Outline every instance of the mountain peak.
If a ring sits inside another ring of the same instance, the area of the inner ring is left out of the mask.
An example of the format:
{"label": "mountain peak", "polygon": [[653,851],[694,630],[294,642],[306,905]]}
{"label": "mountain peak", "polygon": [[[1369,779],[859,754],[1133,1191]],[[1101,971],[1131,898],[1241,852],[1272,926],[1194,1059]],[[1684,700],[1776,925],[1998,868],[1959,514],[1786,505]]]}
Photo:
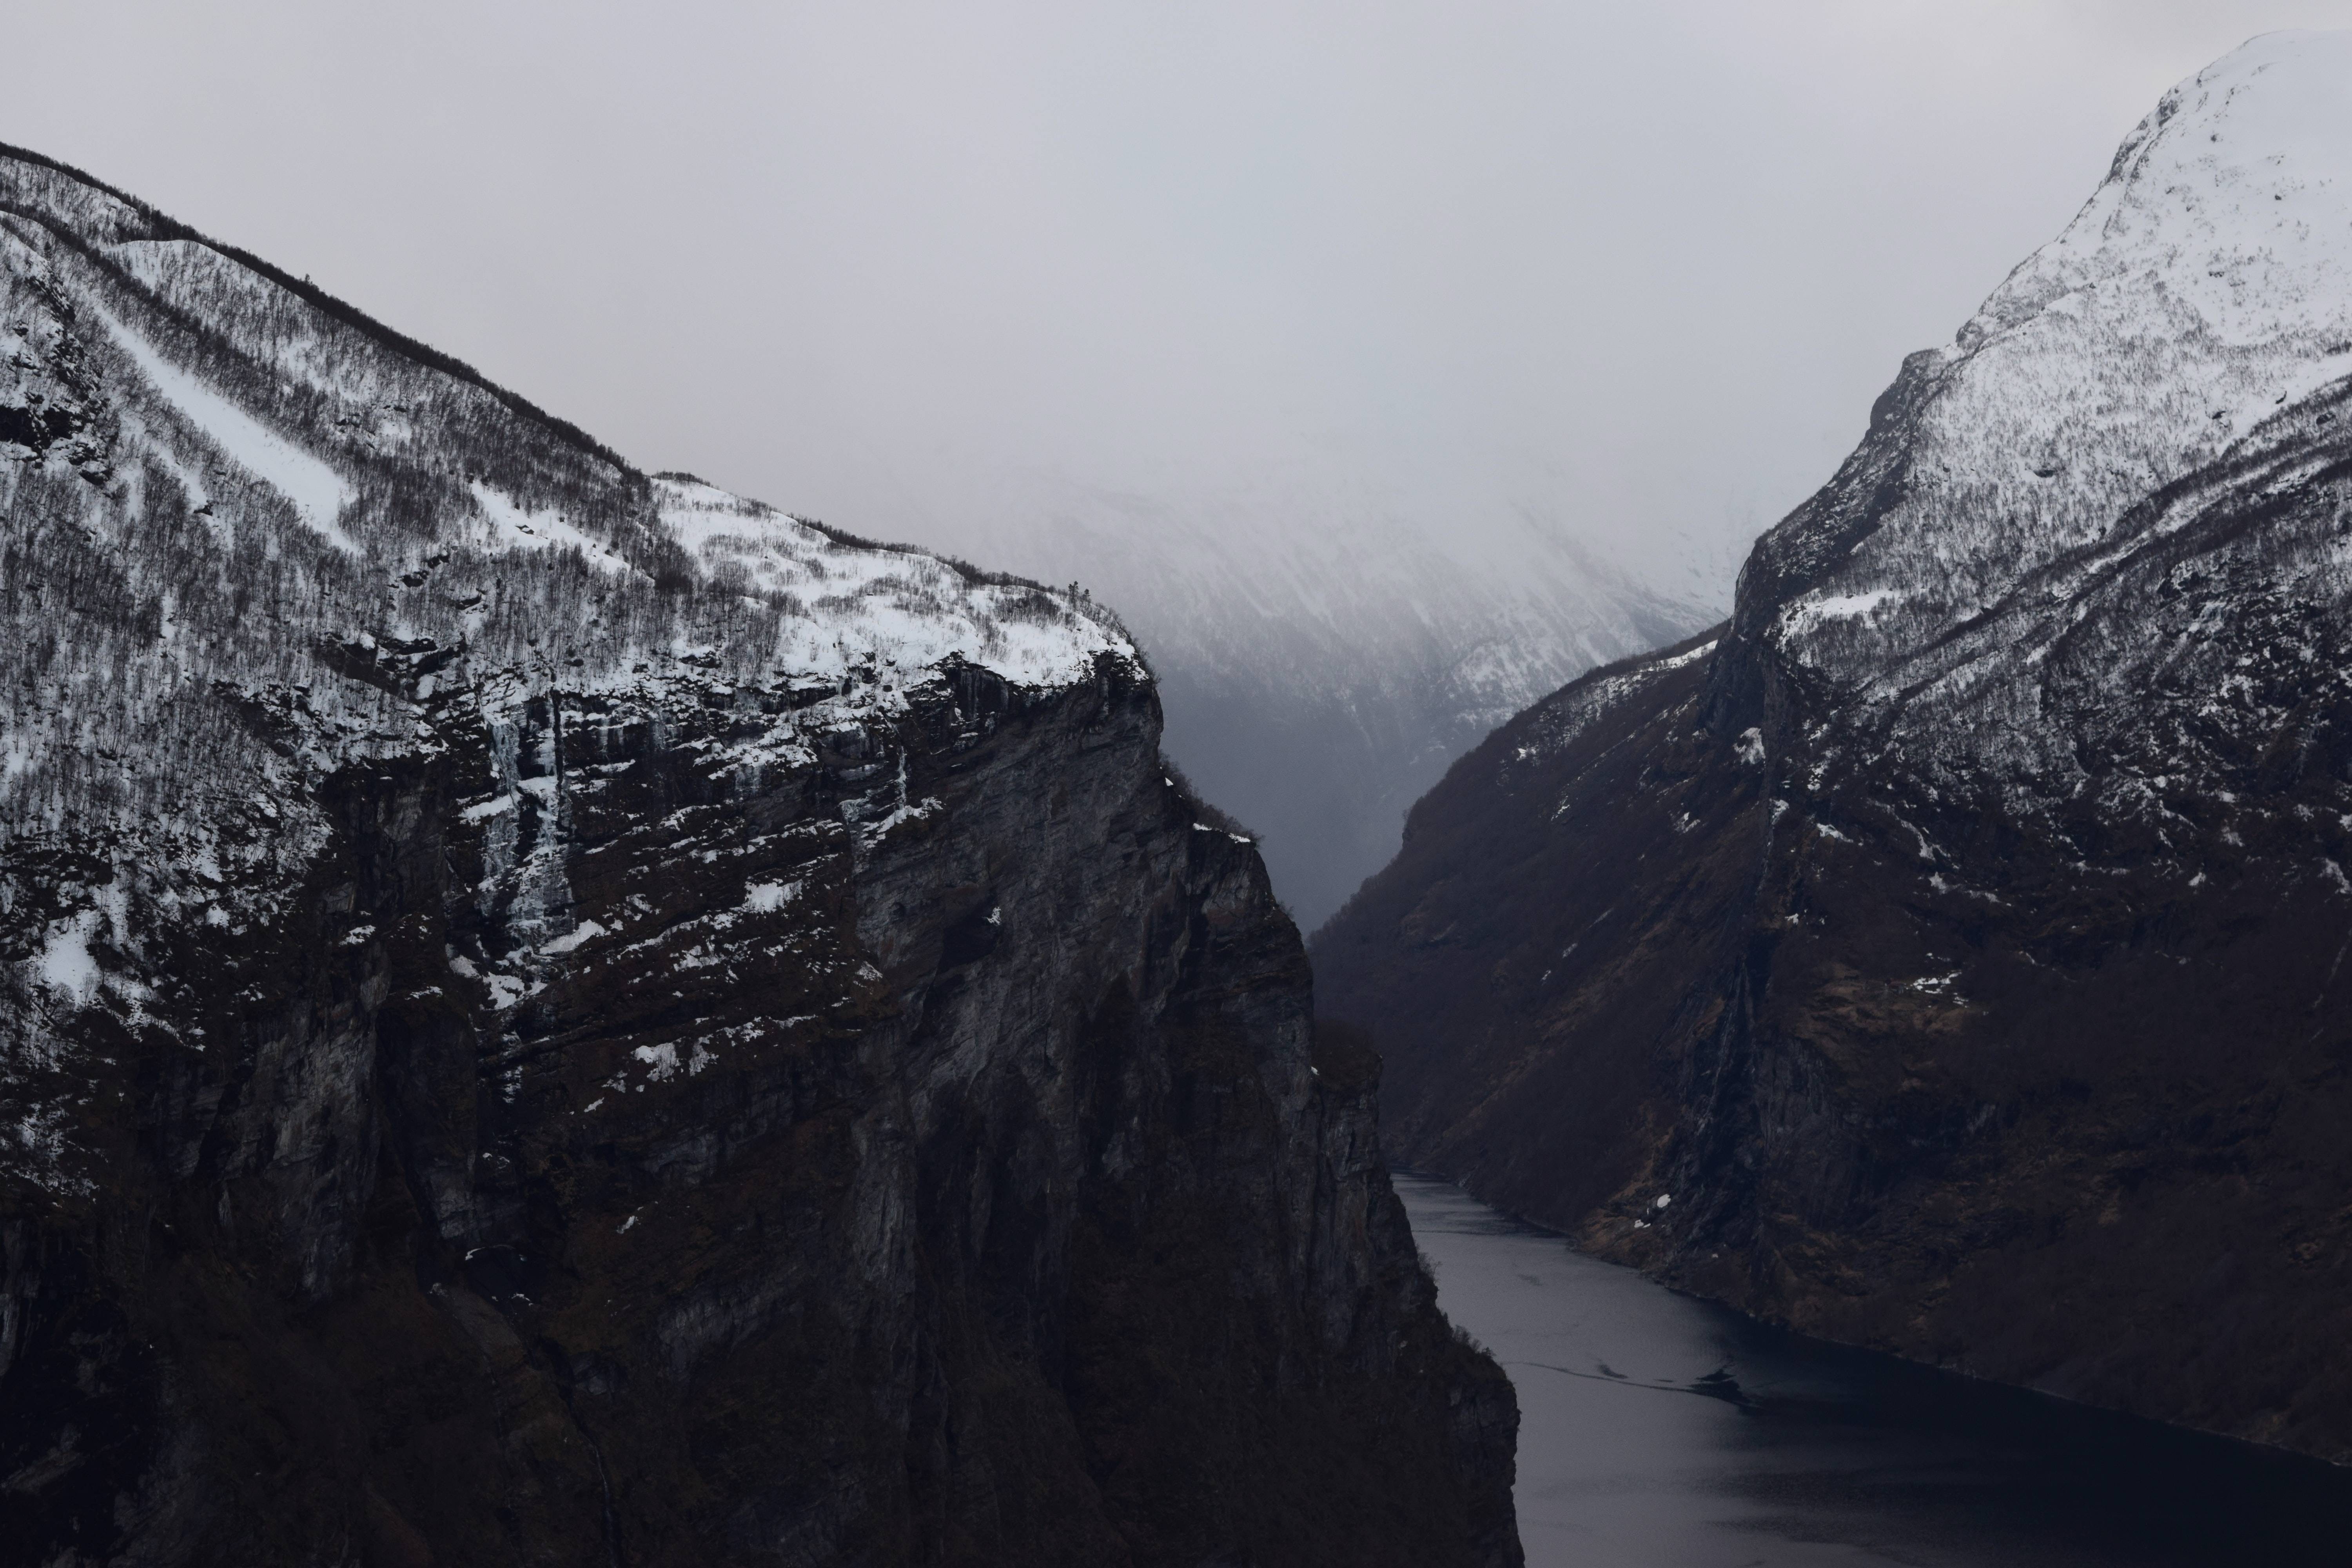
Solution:
{"label": "mountain peak", "polygon": [[1945,348],[1914,356],[1881,405],[1883,419],[1833,481],[1763,541],[1743,594],[1739,627],[1775,645],[1790,664],[1886,696],[1929,678],[1952,629],[1991,615],[2033,581],[2116,540],[2126,511],[2228,454],[2252,452],[2310,416],[2313,397],[2352,373],[2352,32],[2294,32],[2262,36],[2171,89],[2123,144],[2106,178],[2063,233],[2017,268]]}
{"label": "mountain peak", "polygon": [[1959,334],[1962,352],[2086,289],[2119,288],[2147,307],[2162,306],[2150,325],[2196,325],[2222,345],[2262,345],[2290,332],[2339,329],[2347,310],[2347,235],[2352,235],[2352,31],[2263,34],[2170,89],[2121,145],[2106,179],[2063,234],[2017,268]]}

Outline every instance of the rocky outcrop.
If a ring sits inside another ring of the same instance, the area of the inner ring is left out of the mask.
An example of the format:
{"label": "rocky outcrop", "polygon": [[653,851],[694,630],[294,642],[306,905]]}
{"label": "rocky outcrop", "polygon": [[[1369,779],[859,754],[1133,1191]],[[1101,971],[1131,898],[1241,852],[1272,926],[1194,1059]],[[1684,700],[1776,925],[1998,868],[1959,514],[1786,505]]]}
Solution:
{"label": "rocky outcrop", "polygon": [[0,156],[0,268],[24,408],[53,409],[0,472],[10,714],[0,742],[0,1532],[28,1563],[1515,1563],[1509,1384],[1444,1324],[1381,1163],[1368,1061],[1342,1038],[1315,1038],[1306,956],[1254,849],[1163,774],[1151,679],[1117,623],[1082,599],[824,530],[677,477],[651,479],[467,372],[66,170]]}
{"label": "rocky outcrop", "polygon": [[1389,1129],[1403,1157],[1680,1285],[1812,1332],[2177,1422],[2352,1460],[2352,1379],[2337,1349],[2352,1332],[2352,1163],[2337,1131],[2352,1113],[2352,985],[2342,959],[2352,914],[2352,718],[2348,347],[2352,342],[2345,35],[2280,35],[2258,40],[2167,95],[2074,226],[2015,273],[1948,349],[1913,356],[1841,473],[1757,547],[1728,625],[1665,654],[1594,673],[1513,720],[1415,808],[1403,852],[1317,941],[1326,1006],[1377,1024],[1390,1060]]}

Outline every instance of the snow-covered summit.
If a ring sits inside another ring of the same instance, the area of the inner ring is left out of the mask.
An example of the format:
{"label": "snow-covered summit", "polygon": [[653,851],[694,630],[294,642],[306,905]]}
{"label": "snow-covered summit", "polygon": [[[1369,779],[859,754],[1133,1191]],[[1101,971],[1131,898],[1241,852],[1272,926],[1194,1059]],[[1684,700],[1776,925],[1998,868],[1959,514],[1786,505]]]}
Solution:
{"label": "snow-covered summit", "polygon": [[2352,32],[2290,31],[2259,37],[2168,91],[2121,146],[2106,180],[2061,236],[2018,268],[1958,335],[1962,349],[2022,323],[2071,295],[2107,289],[2108,321],[2122,327],[2127,310],[2164,311],[2161,325],[2194,328],[2221,345],[2255,346],[2342,327],[2352,283]]}
{"label": "snow-covered summit", "polygon": [[1946,348],[1915,357],[1890,399],[1895,428],[1875,432],[1840,479],[1768,541],[1762,564],[1797,592],[1775,597],[1768,637],[1797,664],[1885,696],[1912,681],[1906,662],[1930,650],[1955,626],[1996,610],[2031,574],[2108,541],[2133,507],[2234,449],[2259,443],[2311,395],[2352,373],[2352,32],[2283,32],[2256,38],[2172,89],[2124,142],[2105,180],[2062,235],[2016,268]]}

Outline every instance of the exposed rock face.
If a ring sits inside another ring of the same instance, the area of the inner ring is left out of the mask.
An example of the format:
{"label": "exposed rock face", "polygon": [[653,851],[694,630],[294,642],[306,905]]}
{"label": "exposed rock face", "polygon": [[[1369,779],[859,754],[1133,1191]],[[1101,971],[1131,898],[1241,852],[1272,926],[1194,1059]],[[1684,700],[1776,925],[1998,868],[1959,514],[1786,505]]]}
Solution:
{"label": "exposed rock face", "polygon": [[1255,852],[1161,774],[1157,695],[1118,624],[1080,599],[821,531],[682,478],[653,479],[468,373],[67,171],[0,155],[0,279],[16,381],[0,385],[0,530],[10,706],[0,743],[0,1529],[11,1562],[289,1563],[1515,1563],[1509,1384],[1444,1323],[1380,1161],[1368,1062],[1342,1038],[1314,1038],[1306,956]]}
{"label": "exposed rock face", "polygon": [[1720,634],[1576,682],[1500,730],[1414,810],[1404,852],[1317,942],[1327,1010],[1381,1025],[1391,1142],[1406,1157],[1681,1285],[1817,1332],[2168,1419],[2352,1460],[2352,1150],[2341,1134],[2352,1116],[2352,37],[2305,34],[2261,38],[2166,96],[2074,226],[2009,279],[1948,349],[1913,356],[1841,473],[1759,545]]}

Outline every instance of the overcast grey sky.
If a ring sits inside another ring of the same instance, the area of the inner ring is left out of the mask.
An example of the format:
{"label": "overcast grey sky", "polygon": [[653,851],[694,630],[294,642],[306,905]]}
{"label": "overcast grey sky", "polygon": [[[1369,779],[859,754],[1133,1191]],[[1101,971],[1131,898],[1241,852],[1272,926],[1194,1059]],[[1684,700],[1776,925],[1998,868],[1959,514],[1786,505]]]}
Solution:
{"label": "overcast grey sky", "polygon": [[68,161],[318,282],[586,426],[647,467],[676,468],[866,532],[959,545],[1002,472],[1034,471],[1150,495],[1241,485],[1259,467],[1508,489],[1642,559],[1695,531],[1764,526],[1828,474],[1906,351],[1944,341],[2008,268],[2062,226],[2161,89],[2259,30],[2352,24],[2352,3],[1655,0],[1630,3],[919,5],[79,3],[12,13],[0,137]]}

